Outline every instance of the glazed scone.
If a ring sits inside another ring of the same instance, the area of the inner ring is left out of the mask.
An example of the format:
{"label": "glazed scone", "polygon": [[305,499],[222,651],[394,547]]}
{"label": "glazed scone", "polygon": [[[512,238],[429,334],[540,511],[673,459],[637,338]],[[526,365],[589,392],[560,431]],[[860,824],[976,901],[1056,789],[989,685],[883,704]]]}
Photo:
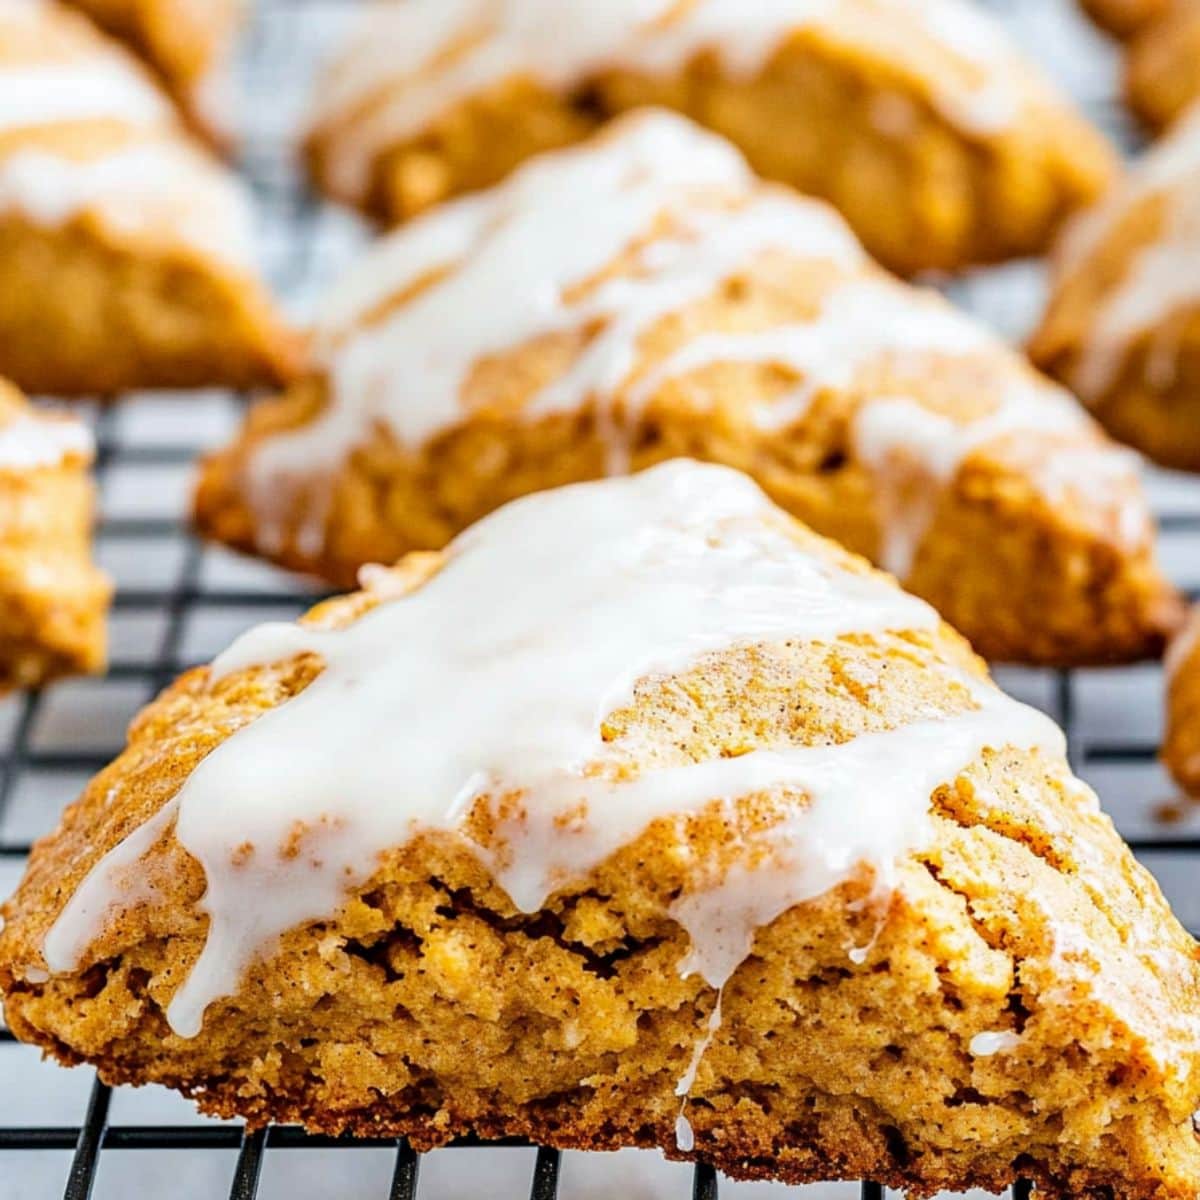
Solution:
{"label": "glazed scone", "polygon": [[984,331],[934,296],[902,285],[870,263],[842,221],[824,204],[757,181],[730,145],[671,113],[626,116],[585,146],[545,155],[496,188],[424,216],[375,246],[331,298],[316,347],[319,366],[283,395],[256,408],[235,443],[206,462],[196,499],[197,524],[212,537],[348,587],[362,564],[442,546],[467,525],[516,495],[686,456],[726,463],[751,473],[781,506],[885,566],[933,604],[989,657],[1051,663],[1129,659],[1157,651],[1180,610],[1155,564],[1151,526],[1132,455],[1109,444],[1077,405]]}
{"label": "glazed scone", "polygon": [[1167,705],[1167,723],[1162,755],[1163,761],[1184,790],[1190,795],[1200,798],[1200,606],[1193,610],[1188,622],[1172,643],[1166,659]]}
{"label": "glazed scone", "polygon": [[0,4],[0,371],[32,393],[112,393],[131,388],[266,385],[289,375],[296,349],[253,267],[250,207],[238,181],[185,133],[169,100],[134,58],[80,15],[54,3]]}
{"label": "glazed scone", "polygon": [[207,1113],[442,1144],[458,1135],[523,1136],[561,1147],[657,1146],[746,1178],[874,1178],[922,1197],[942,1188],[999,1190],[1024,1173],[1049,1197],[1195,1200],[1200,1171],[1192,1114],[1200,1105],[1200,978],[1196,947],[1067,764],[1058,728],[997,690],[963,639],[885,576],[789,519],[739,472],[678,461],[630,477],[529,496],[488,517],[445,551],[367,573],[364,592],[324,604],[301,623],[262,626],[170,689],[134,722],[128,747],[37,848],[0,931],[0,985],[12,1030],[66,1063],[91,1061],[110,1082],[162,1082],[188,1093]]}
{"label": "glazed scone", "polygon": [[1081,0],[1081,6],[1095,22],[1117,37],[1128,38],[1162,16],[1170,6],[1171,0]]}
{"label": "glazed scone", "polygon": [[1174,0],[1161,18],[1147,26],[1129,48],[1126,87],[1130,104],[1142,119],[1153,128],[1164,128],[1200,96],[1200,0]]}
{"label": "glazed scone", "polygon": [[406,219],[449,197],[492,185],[533,154],[577,142],[618,113],[647,105],[675,108],[736,142],[759,173],[834,202],[874,255],[897,272],[951,268],[1038,251],[1065,214],[1095,198],[1112,175],[1112,157],[1107,144],[1011,46],[999,26],[964,0],[786,0],[756,5],[727,0],[612,0],[605,4],[563,4],[556,0],[386,0],[373,6],[319,90],[308,146],[314,176],[329,193],[390,221]]}
{"label": "glazed scone", "polygon": [[1050,305],[1030,348],[1034,360],[1068,384],[1112,434],[1167,466],[1200,471],[1200,106],[1150,150],[1112,195],[1068,229],[1054,259]]}
{"label": "glazed scone", "polygon": [[36,687],[64,675],[92,672],[103,667],[106,642],[105,619],[111,592],[109,581],[90,559],[94,496],[88,469],[93,453],[89,430],[71,417],[34,411],[11,385],[0,380],[0,694],[16,687]]}
{"label": "glazed scone", "polygon": [[243,18],[244,0],[69,0],[109,32],[127,42],[153,69],[190,119],[203,131],[218,138],[228,131],[228,70],[234,39]]}

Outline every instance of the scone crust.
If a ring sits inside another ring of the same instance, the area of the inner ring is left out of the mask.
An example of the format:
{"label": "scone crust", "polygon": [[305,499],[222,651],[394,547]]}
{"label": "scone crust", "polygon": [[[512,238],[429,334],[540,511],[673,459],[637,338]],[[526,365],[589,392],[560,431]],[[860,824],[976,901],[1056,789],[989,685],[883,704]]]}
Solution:
{"label": "scone crust", "polygon": [[[700,1158],[739,1178],[874,1178],[921,1196],[975,1185],[999,1191],[1018,1173],[1035,1177],[1048,1195],[1178,1200],[1194,1195],[1200,1156],[1191,1126],[1200,1062],[1184,1030],[1200,989],[1194,944],[1173,920],[1158,890],[1064,768],[1027,751],[995,750],[934,797],[935,842],[900,865],[898,891],[884,913],[863,901],[870,885],[859,879],[761,929],[752,954],[724,989],[722,1029],[705,1055],[688,1110],[697,1141],[693,1155],[680,1152],[673,1136],[680,1103],[673,1090],[716,998],[711,988],[677,971],[688,940],[664,911],[692,853],[720,855],[729,838],[728,809],[705,810],[681,824],[658,821],[584,880],[555,894],[539,915],[522,916],[460,842],[430,834],[397,848],[333,918],[290,932],[232,996],[210,1008],[199,1037],[181,1040],[164,1023],[164,1005],[203,944],[203,873],[166,830],[143,861],[147,891],[161,901],[114,916],[75,973],[48,978],[37,969],[45,931],[93,862],[167,802],[197,762],[234,731],[306,687],[319,667],[310,657],[211,681],[205,668],[185,675],[134,722],[127,749],[38,846],[0,934],[0,984],[13,1030],[64,1062],[92,1061],[109,1082],[162,1082],[191,1094],[206,1113],[295,1122],[320,1132],[409,1137],[422,1150],[464,1134],[523,1136],[562,1147],[664,1146],[672,1158]],[[965,694],[934,661],[974,674],[983,668],[945,626],[931,633],[847,637],[827,643],[776,644],[709,656],[678,679],[647,680],[605,727],[648,753],[711,756],[731,737],[738,745],[800,743],[903,724],[914,711],[960,710]],[[1069,984],[1055,955],[1061,920],[1085,938],[1100,984]],[[976,1031],[1017,1028],[1024,1043],[1020,1060],[974,1057],[966,1046]],[[320,606],[307,620],[334,629],[363,616],[378,597],[361,593]],[[412,587],[438,567],[432,555],[397,570],[395,587]],[[1150,933],[1162,959],[1127,957]],[[1063,1109],[1062,1126],[1042,1126],[1038,1109]],[[871,946],[861,966],[846,958],[852,945]]]}
{"label": "scone crust", "polygon": [[451,108],[418,137],[388,146],[376,156],[366,193],[346,192],[329,168],[329,156],[362,116],[355,113],[315,126],[306,146],[311,172],[323,190],[390,223],[407,219],[449,198],[493,185],[534,154],[578,143],[618,114],[646,106],[673,108],[732,140],[760,174],[829,200],[847,218],[872,255],[900,274],[994,262],[1043,250],[1064,218],[1100,195],[1114,175],[1116,161],[1106,140],[1064,101],[1034,88],[1029,108],[1008,127],[982,133],[955,128],[936,108],[930,77],[898,60],[838,42],[818,29],[801,28],[786,38],[760,73],[749,79],[730,79],[711,55],[699,56],[677,77],[659,79],[616,69],[580,82],[570,93],[556,93],[527,78],[514,78]]}

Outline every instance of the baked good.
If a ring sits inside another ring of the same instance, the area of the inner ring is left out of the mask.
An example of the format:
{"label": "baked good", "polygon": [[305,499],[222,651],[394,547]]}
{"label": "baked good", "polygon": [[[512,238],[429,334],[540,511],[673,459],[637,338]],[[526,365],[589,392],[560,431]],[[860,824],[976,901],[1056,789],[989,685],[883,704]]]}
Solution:
{"label": "baked good", "polygon": [[1132,456],[1107,442],[1077,405],[984,331],[936,297],[901,285],[871,264],[832,209],[782,188],[758,183],[730,145],[671,113],[626,116],[587,145],[545,155],[496,188],[429,213],[375,246],[331,298],[314,349],[320,365],[285,393],[253,410],[240,436],[203,468],[196,503],[197,523],[211,537],[348,586],[364,562],[391,562],[409,550],[440,549],[462,528],[516,495],[685,455],[746,469],[795,516],[886,566],[955,623],[986,656],[1052,663],[1126,659],[1154,652],[1180,612],[1155,564],[1151,527]]}
{"label": "baked good", "polygon": [[1113,35],[1122,38],[1128,38],[1162,16],[1170,6],[1171,0],[1081,0],[1081,5],[1091,18]]}
{"label": "baked good", "polygon": [[12,1031],[65,1062],[90,1061],[110,1082],[162,1082],[192,1095],[206,1113],[442,1144],[459,1134],[518,1135],[565,1147],[657,1146],[746,1178],[871,1177],[920,1195],[975,1186],[997,1192],[1023,1172],[1050,1196],[1192,1200],[1200,1183],[1200,1149],[1190,1121],[1200,1102],[1200,975],[1196,947],[1067,764],[1058,728],[997,690],[963,640],[882,574],[788,519],[738,472],[679,461],[634,476],[529,496],[493,514],[446,550],[367,573],[365,591],[319,606],[304,623],[264,625],[171,688],[134,723],[129,746],[36,849],[0,932],[0,986]]}
{"label": "baked good", "polygon": [[1130,104],[1142,119],[1153,128],[1164,128],[1200,96],[1200,2],[1196,0],[1172,0],[1160,18],[1146,26],[1131,45],[1128,58],[1126,88]]}
{"label": "baked good", "polygon": [[0,693],[15,687],[37,686],[64,675],[96,671],[103,666],[105,654],[105,617],[112,589],[106,577],[92,563],[90,549],[94,501],[88,469],[93,454],[89,430],[74,418],[32,409],[12,386],[0,380]]}
{"label": "baked good", "polygon": [[1167,686],[1166,729],[1162,754],[1163,761],[1184,790],[1194,796],[1200,796],[1200,606],[1193,610],[1187,623],[1173,641],[1165,661]]}
{"label": "baked good", "polygon": [[1200,469],[1200,107],[1149,152],[1111,196],[1067,231],[1055,257],[1049,308],[1030,346],[1033,358],[1077,393],[1112,434],[1166,465],[1193,470]]}
{"label": "baked good", "polygon": [[256,386],[282,380],[293,367],[297,349],[254,270],[248,200],[233,176],[190,139],[179,123],[171,104],[135,59],[81,16],[55,3],[0,4],[0,370],[30,392],[90,393],[149,387]]}
{"label": "baked good", "polygon": [[113,35],[127,42],[153,69],[193,123],[211,135],[220,137],[229,127],[229,59],[243,14],[243,0],[68,0]]}
{"label": "baked good", "polygon": [[387,0],[369,7],[360,28],[319,89],[308,147],[314,176],[327,192],[390,221],[405,219],[451,196],[492,185],[533,154],[577,142],[619,112],[648,105],[676,108],[734,141],[760,173],[833,201],[875,256],[898,272],[952,268],[1039,251],[1063,216],[1099,194],[1113,172],[1107,144],[1015,49],[999,26],[965,0],[790,0],[748,5],[738,0],[619,0],[606,4],[563,4],[556,0]]}

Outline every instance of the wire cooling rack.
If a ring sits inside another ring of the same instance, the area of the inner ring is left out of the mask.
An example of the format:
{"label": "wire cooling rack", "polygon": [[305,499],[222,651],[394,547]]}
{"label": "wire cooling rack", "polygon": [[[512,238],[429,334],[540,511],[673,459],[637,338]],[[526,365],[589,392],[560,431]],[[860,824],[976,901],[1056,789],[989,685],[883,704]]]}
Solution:
{"label": "wire cooling rack", "polygon": [[[110,1091],[87,1070],[66,1071],[42,1063],[0,1026],[0,1200],[171,1195],[179,1200],[323,1197],[447,1200],[476,1195],[571,1200],[621,1195],[630,1199],[796,1196],[881,1200],[884,1191],[872,1183],[797,1188],[732,1184],[704,1165],[692,1168],[637,1150],[613,1155],[564,1154],[519,1143],[472,1143],[419,1157],[403,1141],[331,1139],[280,1126],[247,1135],[240,1125],[201,1119],[185,1101],[158,1088]],[[101,679],[75,681],[0,704],[0,895],[15,886],[33,839],[53,826],[62,807],[120,748],[127,719],[178,672],[215,654],[251,622],[297,617],[315,598],[294,578],[189,539],[185,518],[191,466],[198,454],[225,441],[236,426],[243,401],[226,393],[134,397],[90,415],[96,429],[101,508],[97,553],[118,584],[112,627],[112,666]],[[1155,872],[1186,925],[1199,930],[1200,809],[1179,805],[1155,758],[1161,731],[1161,677],[1157,665],[1067,673],[1019,670],[997,672],[1007,689],[1050,712],[1067,730],[1074,765],[1094,785],[1137,854]],[[248,117],[241,164],[260,204],[263,248],[274,285],[299,316],[366,235],[354,219],[313,201],[299,184],[287,150],[315,63],[352,6],[351,0],[260,0],[244,57]],[[1031,52],[1040,55],[1101,125],[1130,147],[1133,129],[1114,97],[1115,53],[1079,21],[1067,0],[990,0]],[[1168,570],[1193,596],[1200,588],[1200,483],[1154,471],[1147,480],[1162,524],[1162,553]],[[1019,264],[958,282],[950,289],[957,299],[1014,337],[1024,334],[1039,308],[1038,269]]]}

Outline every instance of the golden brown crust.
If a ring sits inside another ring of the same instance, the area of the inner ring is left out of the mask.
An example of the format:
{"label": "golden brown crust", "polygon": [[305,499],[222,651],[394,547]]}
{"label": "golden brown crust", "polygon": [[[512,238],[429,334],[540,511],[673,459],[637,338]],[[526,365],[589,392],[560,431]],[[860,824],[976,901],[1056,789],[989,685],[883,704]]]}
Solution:
{"label": "golden brown crust", "polygon": [[1175,0],[1164,6],[1162,15],[1145,26],[1130,47],[1126,75],[1126,91],[1130,105],[1141,119],[1153,129],[1161,130],[1167,126],[1200,96],[1200,4],[1193,0]]}
{"label": "golden brown crust", "polygon": [[[16,687],[36,687],[65,675],[94,672],[103,668],[106,642],[105,619],[112,588],[108,580],[92,563],[90,549],[94,496],[86,459],[73,453],[60,462],[44,466],[0,468],[0,692]],[[0,437],[6,425],[29,409],[11,386],[0,381]]]}
{"label": "golden brown crust", "polygon": [[[520,412],[542,384],[563,372],[585,345],[582,334],[540,340],[487,360],[468,383],[462,421],[418,447],[404,447],[381,430],[330,477],[317,473],[279,485],[271,500],[283,518],[270,530],[250,497],[249,462],[271,438],[313,420],[325,401],[326,385],[319,376],[300,381],[282,397],[256,406],[237,442],[204,463],[196,499],[196,521],[205,535],[348,587],[366,562],[393,562],[409,550],[441,548],[459,530],[513,497],[606,473],[606,439],[594,408],[531,420]],[[1128,660],[1157,654],[1183,614],[1181,602],[1158,570],[1151,543],[1129,548],[1109,496],[1093,511],[1094,492],[1068,503],[1050,502],[1034,483],[1040,465],[1061,446],[1052,436],[990,444],[969,457],[933,514],[905,585],[929,601],[988,658],[1061,665]],[[870,557],[880,554],[882,495],[856,451],[851,419],[865,397],[898,394],[967,420],[1014,387],[1040,386],[1016,357],[998,349],[965,359],[909,355],[881,361],[848,389],[820,389],[803,416],[781,429],[765,428],[753,418],[756,406],[797,386],[795,377],[771,364],[717,364],[662,386],[643,410],[630,437],[634,470],[680,455],[734,466],[751,474],[781,506],[820,532]],[[836,281],[831,268],[780,251],[735,274],[716,294],[661,322],[641,337],[639,376],[699,332],[754,329],[808,319]],[[315,542],[300,531],[313,514],[321,514],[323,533]],[[1136,494],[1128,502],[1140,512],[1145,502]]]}
{"label": "golden brown crust", "polygon": [[310,168],[321,187],[389,222],[404,220],[447,198],[492,185],[532,155],[578,142],[616,115],[650,104],[677,110],[733,140],[760,174],[829,200],[844,214],[873,256],[903,275],[926,269],[953,269],[1038,252],[1065,217],[1098,196],[1113,176],[1115,161],[1107,144],[1065,101],[1042,95],[1009,129],[974,135],[954,126],[937,110],[931,79],[953,67],[931,55],[923,71],[889,56],[842,44],[816,28],[792,33],[757,77],[731,80],[708,55],[696,59],[680,77],[658,79],[615,70],[580,82],[571,94],[555,94],[526,79],[513,79],[455,107],[419,137],[389,147],[377,157],[367,197],[340,192],[328,166],[329,151],[365,117],[360,111],[318,127],[307,143]]}
{"label": "golden brown crust", "polygon": [[221,386],[247,389],[282,383],[294,375],[302,358],[298,336],[285,328],[264,289],[244,273],[224,268],[183,244],[170,251],[126,237],[117,240],[105,225],[85,212],[64,226],[46,228],[14,215],[0,216],[0,367],[28,392],[64,395],[109,395],[140,388]]}
{"label": "golden brown crust", "polygon": [[[677,1158],[675,1089],[715,1001],[713,990],[678,971],[688,938],[665,913],[698,858],[720,858],[732,841],[727,808],[656,822],[579,884],[562,889],[535,915],[520,915],[461,841],[431,833],[395,850],[335,916],[292,931],[244,978],[237,994],[210,1007],[200,1036],[182,1040],[166,1026],[163,1009],[203,943],[202,871],[166,830],[144,861],[145,895],[159,900],[115,913],[77,971],[45,979],[39,949],[45,932],[92,863],[168,801],[197,762],[232,732],[304,688],[318,667],[310,658],[210,681],[205,669],[188,673],[134,721],[128,750],[92,784],[35,852],[0,933],[0,984],[12,1030],[65,1062],[93,1061],[110,1082],[166,1082],[217,1115],[300,1122],[316,1131],[409,1136],[423,1149],[463,1134],[522,1135],[563,1147],[663,1146]],[[701,1064],[688,1108],[699,1157],[743,1178],[875,1178],[921,1195],[976,1185],[999,1192],[1017,1173],[1036,1177],[1049,1195],[1191,1200],[1200,1177],[1200,1156],[1190,1119],[1200,1097],[1200,1063],[1189,1027],[1200,994],[1195,945],[1173,920],[1156,886],[1061,765],[1014,750],[994,750],[934,797],[934,841],[899,864],[897,890],[886,910],[862,902],[869,882],[860,878],[760,929],[753,952],[724,990],[721,1027]],[[953,713],[970,702],[938,663],[979,671],[962,641],[944,627],[930,634],[866,636],[720,652],[673,679],[646,680],[605,724],[607,739],[633,754],[686,762],[756,745],[807,744],[906,723],[913,711]],[[340,628],[377,602],[362,594],[322,605],[310,619]],[[982,1057],[968,1047],[977,1032],[1016,1031],[1020,1053]],[[437,568],[436,558],[407,565],[407,587]],[[735,821],[763,819],[748,797]],[[846,955],[853,945],[871,947],[860,965]]]}

